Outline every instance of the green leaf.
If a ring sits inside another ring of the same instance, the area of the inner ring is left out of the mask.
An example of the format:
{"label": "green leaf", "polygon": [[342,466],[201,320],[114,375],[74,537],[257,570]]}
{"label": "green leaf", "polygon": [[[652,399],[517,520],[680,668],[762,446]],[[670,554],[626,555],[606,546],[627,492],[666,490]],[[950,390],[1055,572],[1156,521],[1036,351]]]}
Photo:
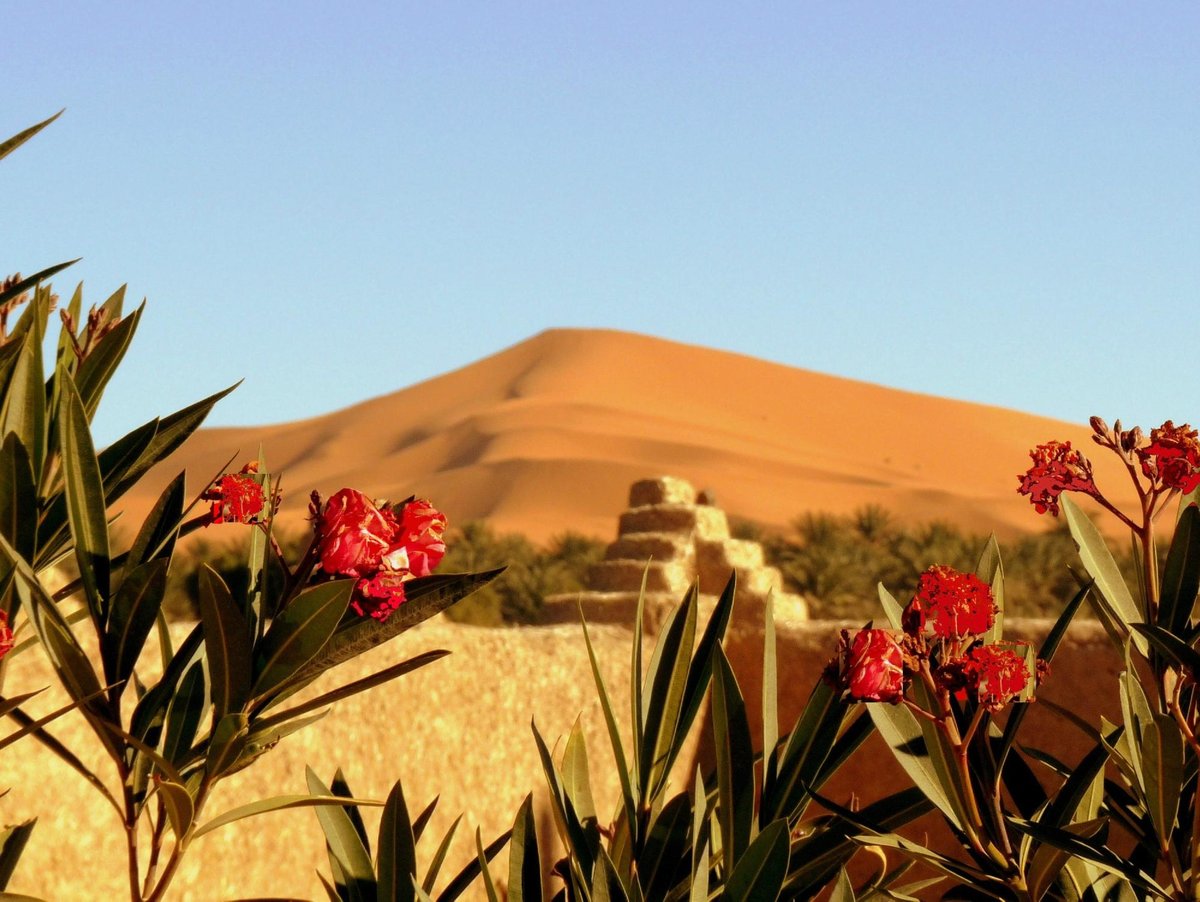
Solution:
{"label": "green leaf", "polygon": [[161,797],[172,829],[178,839],[183,840],[187,835],[194,823],[195,813],[194,801],[184,785],[167,780],[159,783],[157,789]]}
{"label": "green leaf", "polygon": [[414,878],[417,872],[415,840],[400,781],[396,780],[385,804],[380,826],[378,860],[378,902],[412,902],[415,898]]}
{"label": "green leaf", "polygon": [[181,765],[196,737],[199,725],[207,707],[208,689],[203,661],[197,660],[189,668],[180,682],[177,690],[171,697],[164,716],[163,739],[161,746],[163,757],[177,765]]}
{"label": "green leaf", "polygon": [[772,822],[757,836],[737,862],[726,884],[725,897],[733,902],[755,902],[777,899],[782,890],[788,867],[789,851],[789,835],[786,821],[781,819]]}
{"label": "green leaf", "polygon": [[[637,842],[638,819],[636,815],[637,805],[630,779],[629,766],[624,750],[619,730],[612,707],[611,701],[601,673],[586,622],[581,607],[580,614],[584,638],[594,681],[604,717],[621,789],[621,797],[626,825],[632,841]],[[636,676],[630,678],[636,681]]]}
{"label": "green leaf", "polygon": [[[458,826],[462,819],[461,813],[453,821],[439,844],[431,861],[420,888],[424,893],[431,893]],[[414,836],[419,839],[419,832],[414,824]]]}
{"label": "green leaf", "polygon": [[983,638],[984,644],[994,644],[1002,639],[1005,607],[1003,566],[998,543],[993,533],[989,538],[975,569],[975,575],[982,581],[988,584],[991,589],[996,608],[994,624],[985,634]]}
{"label": "green leaf", "polygon": [[1124,878],[1137,887],[1170,899],[1171,894],[1161,887],[1152,876],[1143,872],[1134,864],[1122,858],[1110,849],[1068,830],[1011,817],[1009,821],[1017,830],[1031,835],[1040,842],[1059,848],[1073,856],[1090,862],[1107,872]]}
{"label": "green leaf", "polygon": [[477,860],[483,880],[488,902],[499,902],[497,891],[488,866],[488,857],[482,843],[480,829],[476,829],[476,838]]}
{"label": "green leaf", "polygon": [[248,716],[241,713],[229,713],[219,719],[213,729],[206,760],[206,770],[212,779],[228,773],[242,753],[248,737]]}
{"label": "green leaf", "polygon": [[[1052,662],[1067,629],[1094,583],[1090,582],[1081,588],[1062,611],[1044,640],[1037,656],[1048,664]],[[1006,761],[1016,738],[1020,726],[1029,710],[1027,705],[1016,705],[1011,708],[1002,736],[1000,746],[996,754],[998,772],[1003,772]]]}
{"label": "green leaf", "polygon": [[192,835],[193,839],[226,825],[247,818],[270,812],[303,807],[339,807],[349,805],[382,806],[382,802],[375,800],[336,796],[327,792],[319,795],[301,794],[292,794],[273,797],[242,805],[218,815],[196,829]]}
{"label": "green leaf", "polygon": [[634,782],[638,788],[639,799],[644,799],[647,794],[645,787],[650,783],[646,778],[640,763],[641,751],[644,745],[643,731],[645,719],[643,699],[643,650],[645,598],[649,567],[649,560],[643,572],[635,615],[633,640],[631,644],[630,689],[630,696],[633,756]]}
{"label": "green leaf", "polygon": [[[1026,873],[1026,882],[1029,888],[1029,896],[1036,902],[1044,896],[1063,869],[1072,859],[1071,854],[1048,843],[1039,844],[1029,863]],[[1106,819],[1095,819],[1088,821],[1061,825],[1062,829],[1085,840],[1093,839],[1106,825]]]}
{"label": "green leaf", "polygon": [[363,678],[322,694],[284,711],[255,721],[261,726],[269,726],[284,722],[300,715],[326,706],[392,680],[449,655],[449,650],[435,649],[389,667]]}
{"label": "green leaf", "polygon": [[[352,894],[360,894],[369,898],[375,898],[376,879],[370,856],[346,811],[339,807],[325,805],[316,807],[316,815],[324,833],[331,857],[337,863],[347,880]],[[310,767],[305,769],[309,792],[316,797],[329,797],[331,792]]]}
{"label": "green leaf", "polygon": [[36,490],[30,457],[27,450],[16,433],[8,433],[0,447],[0,532],[21,556],[31,561],[34,556],[38,513]]}
{"label": "green leaf", "polygon": [[701,707],[712,677],[715,650],[723,640],[732,617],[736,591],[736,573],[732,573],[708,621],[693,654],[676,729],[675,753],[692,725]]}
{"label": "green leaf", "polygon": [[712,690],[712,722],[718,783],[717,814],[721,830],[723,856],[727,873],[731,873],[750,842],[754,812],[754,756],[743,698],[734,675],[722,649],[716,652]]}
{"label": "green leaf", "polygon": [[891,749],[897,761],[915,784],[941,811],[957,829],[962,830],[963,819],[958,807],[944,788],[938,770],[930,756],[923,730],[913,714],[904,706],[879,703],[873,703],[866,706],[879,734]]}
{"label": "green leaf", "polygon": [[125,571],[129,572],[153,559],[170,559],[184,509],[185,472],[180,472],[163,490],[151,511],[144,521],[130,548],[125,564]]}
{"label": "green leaf", "polygon": [[1200,652],[1162,627],[1139,623],[1134,623],[1133,629],[1148,640],[1168,661],[1175,665],[1190,668],[1196,673],[1200,673]]}
{"label": "green leaf", "polygon": [[68,378],[61,386],[59,417],[63,473],[69,523],[85,593],[94,620],[98,625],[105,621],[110,593],[110,555],[103,485],[86,415],[74,383]]}
{"label": "green leaf", "polygon": [[877,585],[877,592],[886,616],[892,629],[899,630],[903,628],[902,623],[904,607],[894,597],[880,581]]}
{"label": "green leaf", "polygon": [[[168,563],[166,559],[159,558],[133,569],[122,582],[113,599],[108,625],[103,636],[104,662],[107,681],[111,684],[123,684],[130,677],[160,610],[166,589]],[[124,691],[124,684],[116,689],[118,696]]]}
{"label": "green leaf", "polygon": [[35,476],[41,475],[46,452],[46,400],[43,379],[42,342],[47,303],[41,300],[40,296],[35,299],[36,311],[31,306],[31,327],[21,340],[21,346],[0,405],[0,439],[13,433],[29,453]]}
{"label": "green leaf", "polygon": [[1184,755],[1183,739],[1173,718],[1167,715],[1155,714],[1151,722],[1144,725],[1142,733],[1142,754],[1147,806],[1159,838],[1165,848],[1171,841],[1183,785]]}
{"label": "green leaf", "polygon": [[93,419],[104,390],[125,355],[144,309],[144,303],[129,316],[119,320],[96,344],[82,361],[75,376],[75,381],[89,424]]}
{"label": "green leaf", "polygon": [[[60,110],[59,112],[37,124],[26,129],[0,144],[0,160],[8,155],[61,116],[64,110]],[[1,883],[0,888],[4,888]]]}
{"label": "green leaf", "polygon": [[200,571],[199,601],[200,617],[204,632],[204,644],[209,666],[212,698],[217,720],[242,709],[250,697],[251,677],[251,639],[245,617],[220,575],[207,564],[203,564]]}
{"label": "green leaf", "polygon": [[340,664],[376,647],[417,624],[439,613],[497,577],[504,569],[500,569],[474,574],[437,574],[405,583],[406,602],[383,623],[371,618],[357,618],[343,623],[316,657],[309,662],[296,676],[296,680],[314,678],[334,666]]}
{"label": "green leaf", "polygon": [[[460,897],[463,892],[471,885],[481,872],[481,862],[477,859],[468,863],[449,883],[437,898],[437,902],[452,902]],[[498,852],[508,841],[511,831],[506,831],[483,849],[483,861],[490,862]]]}
{"label": "green leaf", "polygon": [[[1122,642],[1130,636],[1130,625],[1135,622],[1142,622],[1146,619],[1140,612],[1121,574],[1118,566],[1099,531],[1091,521],[1070,498],[1064,496],[1059,500],[1085,567],[1094,580],[1100,594],[1092,593],[1098,615]],[[1148,648],[1145,638],[1135,634],[1133,640],[1141,654],[1148,655]]]}
{"label": "green leaf", "polygon": [[583,821],[596,819],[596,809],[591,793],[590,780],[586,746],[578,717],[568,738],[562,761],[562,777],[563,787],[578,817]]}
{"label": "green leaf", "polygon": [[[5,826],[0,832],[0,891],[6,889],[8,884],[35,825],[37,819],[33,818],[16,825]],[[14,898],[13,894],[4,893],[4,899],[10,899]]]}
{"label": "green leaf", "polygon": [[827,759],[833,749],[848,709],[836,690],[823,680],[817,680],[810,695],[787,740],[774,773],[769,770],[764,784],[760,814],[760,825],[764,826],[778,817],[793,819],[801,813],[807,800],[805,785],[815,785]]}
{"label": "green leaf", "polygon": [[560,837],[566,847],[572,877],[578,888],[586,887],[588,877],[594,868],[596,851],[599,846],[599,833],[594,820],[585,826],[577,815],[565,790],[560,776],[554,766],[549,751],[535,724],[531,723],[537,749],[550,793],[551,810],[554,816]]}
{"label": "green leaf", "polygon": [[[776,641],[774,615],[774,595],[768,595],[764,615],[764,634],[762,699],[763,747],[764,767],[768,772],[777,768],[776,748],[779,742],[778,703],[778,676],[776,656]],[[764,771],[764,786],[773,775]]]}
{"label": "green leaf", "polygon": [[517,813],[514,823],[509,854],[508,890],[509,902],[541,902],[542,897],[540,857],[532,808],[532,793],[525,797]]}
{"label": "green leaf", "polygon": [[693,814],[689,793],[681,792],[668,801],[651,823],[647,832],[643,850],[637,861],[636,876],[639,886],[644,888],[644,895],[650,899],[663,899],[677,882],[688,873],[690,862],[689,832],[692,826]]}
{"label": "green leaf", "polygon": [[844,866],[839,871],[838,877],[831,894],[829,898],[829,902],[856,902],[856,897]]}
{"label": "green leaf", "polygon": [[261,698],[282,687],[316,657],[329,641],[347,608],[354,580],[337,580],[317,585],[304,591],[274,619],[255,655],[255,676],[252,696]]}
{"label": "green leaf", "polygon": [[885,849],[893,849],[907,857],[923,863],[977,889],[981,889],[986,886],[997,887],[1002,885],[1001,881],[977,868],[946,857],[921,845],[894,834],[859,836],[855,839],[865,845],[879,846]]}
{"label": "green leaf", "polygon": [[202,423],[216,403],[236,388],[236,384],[163,418],[146,424],[130,435],[140,437],[155,424],[153,436],[136,458],[113,472],[105,482],[107,501],[110,505],[135,485],[148,470],[178,448]]}
{"label": "green leaf", "polygon": [[1190,505],[1183,509],[1178,519],[1162,575],[1157,623],[1174,635],[1181,635],[1188,627],[1200,586],[1200,508]]}
{"label": "green leaf", "polygon": [[693,586],[680,606],[671,613],[659,634],[649,665],[643,690],[644,704],[639,769],[642,778],[641,789],[650,795],[643,797],[643,802],[656,797],[666,780],[670,766],[675,756],[676,728],[686,688],[690,659],[694,645],[698,603],[697,588]]}

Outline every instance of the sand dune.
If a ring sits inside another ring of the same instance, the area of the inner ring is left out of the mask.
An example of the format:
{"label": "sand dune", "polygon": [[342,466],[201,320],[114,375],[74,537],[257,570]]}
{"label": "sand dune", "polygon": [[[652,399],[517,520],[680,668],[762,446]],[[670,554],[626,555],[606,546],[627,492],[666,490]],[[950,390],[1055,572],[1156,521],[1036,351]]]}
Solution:
{"label": "sand dune", "polygon": [[[631,481],[669,473],[711,490],[728,513],[781,529],[804,510],[847,513],[867,503],[881,503],[909,522],[941,519],[1008,537],[1048,526],[1014,490],[1032,445],[1055,437],[1090,451],[1089,428],[1014,411],[918,394],[765,362],[754,358],[617,331],[553,329],[461,369],[332,414],[280,425],[202,430],[123,503],[131,520],[139,520],[167,479],[186,467],[194,489],[232,455],[248,460],[262,443],[272,470],[285,473],[283,517],[300,521],[313,487],[326,495],[346,485],[393,500],[415,494],[431,498],[456,522],[479,518],[543,541],[567,529],[610,538]],[[1122,486],[1125,475],[1101,456],[1094,455],[1102,484]]]}

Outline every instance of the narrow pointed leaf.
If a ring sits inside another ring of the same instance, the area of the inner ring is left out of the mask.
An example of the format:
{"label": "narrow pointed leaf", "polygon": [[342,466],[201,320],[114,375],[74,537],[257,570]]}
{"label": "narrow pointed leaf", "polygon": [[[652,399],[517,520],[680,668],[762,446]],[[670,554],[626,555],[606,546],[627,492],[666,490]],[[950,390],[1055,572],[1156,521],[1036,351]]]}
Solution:
{"label": "narrow pointed leaf", "polygon": [[591,791],[586,745],[581,729],[579,720],[577,719],[568,738],[562,761],[562,780],[564,790],[580,820],[597,819],[596,810]]}
{"label": "narrow pointed leaf", "polygon": [[[1097,528],[1071,499],[1064,496],[1061,500],[1061,506],[1085,567],[1095,582],[1099,595],[1093,594],[1098,612],[1123,639],[1129,637],[1131,624],[1145,621],[1122,576],[1118,566]],[[1143,655],[1149,654],[1146,639],[1135,633],[1132,640]]]}
{"label": "narrow pointed leaf", "polygon": [[[426,893],[432,892],[456,831],[462,820],[461,813],[452,822],[439,844],[431,861],[425,876],[422,881],[420,889]],[[419,837],[419,833],[414,826],[414,836]]]}
{"label": "narrow pointed leaf", "polygon": [[414,834],[399,779],[394,785],[385,804],[380,826],[378,860],[378,902],[411,902],[415,897],[416,855]]}
{"label": "narrow pointed leaf", "polygon": [[[160,557],[136,568],[124,579],[113,599],[108,626],[103,641],[106,678],[110,684],[125,683],[131,675],[161,608],[166,589],[168,561]],[[123,692],[124,684],[116,691]]]}
{"label": "narrow pointed leaf", "polygon": [[504,569],[500,568],[488,572],[472,574],[437,574],[405,583],[406,602],[383,623],[371,618],[357,618],[341,625],[330,640],[312,660],[296,675],[297,679],[317,676],[329,669],[374,648],[415,625],[435,615],[495,579]]}
{"label": "narrow pointed leaf", "polygon": [[789,848],[787,822],[781,819],[772,822],[757,836],[737,862],[726,883],[726,897],[733,902],[753,902],[776,899],[781,892],[788,869]]}
{"label": "narrow pointed leaf", "polygon": [[92,349],[79,365],[75,381],[89,423],[93,419],[105,388],[125,355],[144,309],[144,303],[130,315],[120,320]]}
{"label": "narrow pointed leaf", "polygon": [[58,414],[61,436],[62,463],[70,529],[75,546],[76,557],[89,606],[97,623],[103,622],[110,594],[110,559],[107,523],[103,485],[86,415],[75,385],[69,379],[62,385],[61,404]]}
{"label": "narrow pointed leaf", "polygon": [[0,401],[0,439],[14,434],[28,452],[34,474],[41,474],[46,452],[47,418],[42,353],[44,313],[40,310],[30,314],[35,325],[21,338],[20,350],[9,378],[8,385]]}
{"label": "narrow pointed leaf", "polygon": [[[774,597],[769,595],[765,606],[764,623],[764,641],[762,691],[763,755],[765,768],[774,769],[777,765],[775,753],[779,740],[778,705],[778,676],[776,654],[776,641],[774,615]],[[764,785],[768,779],[764,775]]]}
{"label": "narrow pointed leaf", "polygon": [[155,558],[170,559],[184,509],[185,474],[181,471],[164,489],[141,527],[130,548],[125,565],[126,571],[130,571]]}
{"label": "narrow pointed leaf", "polygon": [[975,576],[990,586],[996,609],[994,623],[984,636],[984,644],[994,644],[1002,638],[1005,606],[1003,567],[998,543],[993,533],[989,538],[975,569]]}
{"label": "narrow pointed leaf", "polygon": [[157,790],[161,796],[172,828],[177,838],[183,839],[194,824],[195,808],[193,799],[184,786],[168,780],[160,783]]}
{"label": "narrow pointed leaf", "polygon": [[643,775],[643,789],[649,788],[651,797],[656,797],[667,776],[676,751],[677,725],[686,687],[690,660],[694,644],[698,604],[698,595],[694,585],[683,604],[672,613],[660,633],[649,665],[643,696],[645,705],[640,770]]}
{"label": "narrow pointed leaf", "polygon": [[1158,614],[1158,623],[1170,633],[1180,635],[1187,629],[1200,586],[1200,509],[1193,504],[1183,508],[1179,517],[1163,571]]}
{"label": "narrow pointed leaf", "polygon": [[877,584],[877,592],[882,606],[891,628],[895,630],[901,630],[904,606],[900,604],[881,582]]}
{"label": "narrow pointed leaf", "polygon": [[201,568],[199,602],[201,622],[204,630],[204,644],[209,665],[212,699],[217,720],[242,708],[250,697],[251,677],[251,639],[246,621],[239,606],[219,574],[205,563]]}
{"label": "narrow pointed leaf", "polygon": [[61,116],[64,110],[60,110],[58,113],[26,129],[14,136],[0,143],[0,160],[8,155]]}
{"label": "narrow pointed leaf", "polygon": [[353,580],[338,580],[314,586],[302,593],[272,622],[255,656],[255,675],[253,695],[260,698],[283,686],[306,665],[313,661],[330,640],[348,605],[353,585]]}
{"label": "narrow pointed leaf", "polygon": [[724,638],[733,614],[736,591],[736,573],[732,573],[695,648],[690,665],[676,732],[678,742],[689,731],[700,709],[712,678],[714,653]]}
{"label": "narrow pointed leaf", "polygon": [[262,799],[227,811],[213,818],[196,829],[192,835],[194,839],[221,827],[240,820],[266,813],[282,810],[305,807],[325,807],[338,808],[350,804],[359,805],[382,806],[382,802],[369,799],[350,799],[325,792],[321,794],[291,794]]}
{"label": "narrow pointed leaf", "polygon": [[[316,807],[316,814],[326,838],[331,855],[341,868],[352,889],[362,893],[368,886],[373,890],[376,884],[374,871],[370,857],[350,819],[341,807],[324,805]],[[311,768],[306,768],[306,777],[310,793],[315,797],[330,797],[332,793]]]}
{"label": "narrow pointed leaf", "polygon": [[541,902],[542,897],[541,878],[541,865],[532,807],[532,794],[526,796],[517,813],[510,842],[508,882],[509,902]]}
{"label": "narrow pointed leaf", "polygon": [[586,622],[580,609],[580,614],[585,643],[598,697],[604,717],[621,790],[621,798],[627,827],[635,840],[637,827],[636,802],[630,780],[629,765],[626,758],[619,730],[612,707],[611,700],[601,674]]}
{"label": "narrow pointed leaf", "polygon": [[0,531],[19,554],[27,560],[33,559],[35,549],[36,529],[38,515],[36,490],[30,457],[27,450],[16,433],[8,433],[0,447]]}
{"label": "narrow pointed leaf", "polygon": [[892,750],[894,756],[913,782],[942,812],[958,829],[962,830],[962,819],[959,811],[943,788],[941,780],[927,749],[923,732],[914,715],[903,706],[879,703],[867,704],[867,709],[880,735]]}
{"label": "narrow pointed leaf", "polygon": [[[437,902],[453,902],[460,897],[463,893],[480,874],[480,861],[476,859],[468,863],[449,883],[437,898]],[[506,831],[483,849],[483,859],[489,863],[499,851],[508,841],[511,831]]]}
{"label": "narrow pointed leaf", "polygon": [[488,857],[482,843],[481,832],[477,827],[475,840],[477,855],[477,860],[481,873],[488,902],[500,902],[498,894],[488,866]]}
{"label": "narrow pointed leaf", "polygon": [[[9,882],[31,834],[37,819],[33,818],[17,825],[5,826],[0,832],[0,891],[5,890]],[[19,896],[9,893],[3,893],[3,898],[7,900],[33,898]]]}
{"label": "narrow pointed leaf", "polygon": [[712,723],[717,766],[718,788],[717,812],[721,829],[722,849],[727,872],[731,873],[750,841],[754,810],[754,757],[743,697],[723,650],[718,650],[715,659],[712,692]]}

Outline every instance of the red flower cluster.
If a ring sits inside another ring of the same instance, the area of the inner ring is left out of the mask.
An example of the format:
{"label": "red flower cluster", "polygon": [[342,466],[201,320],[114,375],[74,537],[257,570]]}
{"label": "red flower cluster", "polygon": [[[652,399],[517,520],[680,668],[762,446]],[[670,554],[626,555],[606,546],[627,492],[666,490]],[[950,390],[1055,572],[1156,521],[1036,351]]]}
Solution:
{"label": "red flower cluster", "polygon": [[385,621],[405,600],[404,583],[411,578],[430,575],[445,553],[444,534],[447,519],[427,501],[416,499],[394,507],[374,502],[356,490],[344,488],[332,496],[317,521],[318,553],[321,567],[326,573],[358,578],[350,606],[361,616],[368,616]]}
{"label": "red flower cluster", "polygon": [[239,473],[222,475],[201,497],[212,502],[211,523],[239,523],[248,524],[262,522],[267,504],[266,489],[258,476],[258,461],[251,461],[245,465]]}
{"label": "red flower cluster", "polygon": [[14,636],[13,632],[9,626],[7,613],[0,611],[0,658],[2,658],[10,652],[14,646]]}
{"label": "red flower cluster", "polygon": [[1017,493],[1029,496],[1039,514],[1049,512],[1056,517],[1059,512],[1058,498],[1063,491],[1081,492],[1095,497],[1098,493],[1093,478],[1091,465],[1079,450],[1072,450],[1070,442],[1049,441],[1028,452],[1034,463],[1026,473],[1017,475],[1020,482]]}
{"label": "red flower cluster", "polygon": [[905,631],[914,636],[924,634],[945,638],[961,639],[966,637],[983,635],[994,624],[996,607],[990,587],[973,574],[961,573],[948,566],[938,565],[927,569],[919,578],[917,593],[904,613]]}
{"label": "red flower cluster", "polygon": [[1169,419],[1160,427],[1151,430],[1149,447],[1136,449],[1143,473],[1152,480],[1157,478],[1165,488],[1187,493],[1193,491],[1200,483],[1200,444],[1197,440],[1198,433],[1187,424],[1177,427]]}
{"label": "red flower cluster", "polygon": [[1032,675],[1029,670],[1024,656],[1011,648],[998,645],[981,645],[972,649],[965,658],[968,688],[975,696],[979,704],[991,711],[999,711],[1008,703],[1019,699],[1029,686]]}
{"label": "red flower cluster", "polygon": [[997,711],[1013,700],[1024,700],[1038,676],[1030,672],[1025,656],[1004,643],[985,644],[984,637],[995,621],[996,605],[989,586],[975,575],[963,573],[946,566],[932,566],[919,577],[917,592],[902,615],[903,633],[867,628],[852,635],[843,629],[837,653],[824,672],[827,680],[842,691],[844,699],[861,702],[902,702],[909,682],[919,674],[933,688],[954,694],[963,701],[970,696],[990,711]]}

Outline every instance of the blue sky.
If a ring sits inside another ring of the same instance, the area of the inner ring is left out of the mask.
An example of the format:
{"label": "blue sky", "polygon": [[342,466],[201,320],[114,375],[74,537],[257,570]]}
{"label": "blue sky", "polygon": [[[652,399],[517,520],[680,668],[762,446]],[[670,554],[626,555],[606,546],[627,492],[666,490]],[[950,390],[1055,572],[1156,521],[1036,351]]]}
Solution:
{"label": "blue sky", "polygon": [[1091,412],[1149,426],[1167,419],[1198,421],[1194,326],[1200,302],[1200,6],[1181,3],[511,3],[6,4],[0,129],[6,136],[66,106],[61,120],[2,164],[4,270],[29,272],[78,255],[85,259],[55,283],[64,295],[82,278],[86,298],[98,302],[121,283],[149,302],[137,342],[100,411],[100,440],[246,377],[209,422],[238,425],[298,419],[402,388],[556,326],[612,327],[736,351],[805,368],[1085,422]]}

